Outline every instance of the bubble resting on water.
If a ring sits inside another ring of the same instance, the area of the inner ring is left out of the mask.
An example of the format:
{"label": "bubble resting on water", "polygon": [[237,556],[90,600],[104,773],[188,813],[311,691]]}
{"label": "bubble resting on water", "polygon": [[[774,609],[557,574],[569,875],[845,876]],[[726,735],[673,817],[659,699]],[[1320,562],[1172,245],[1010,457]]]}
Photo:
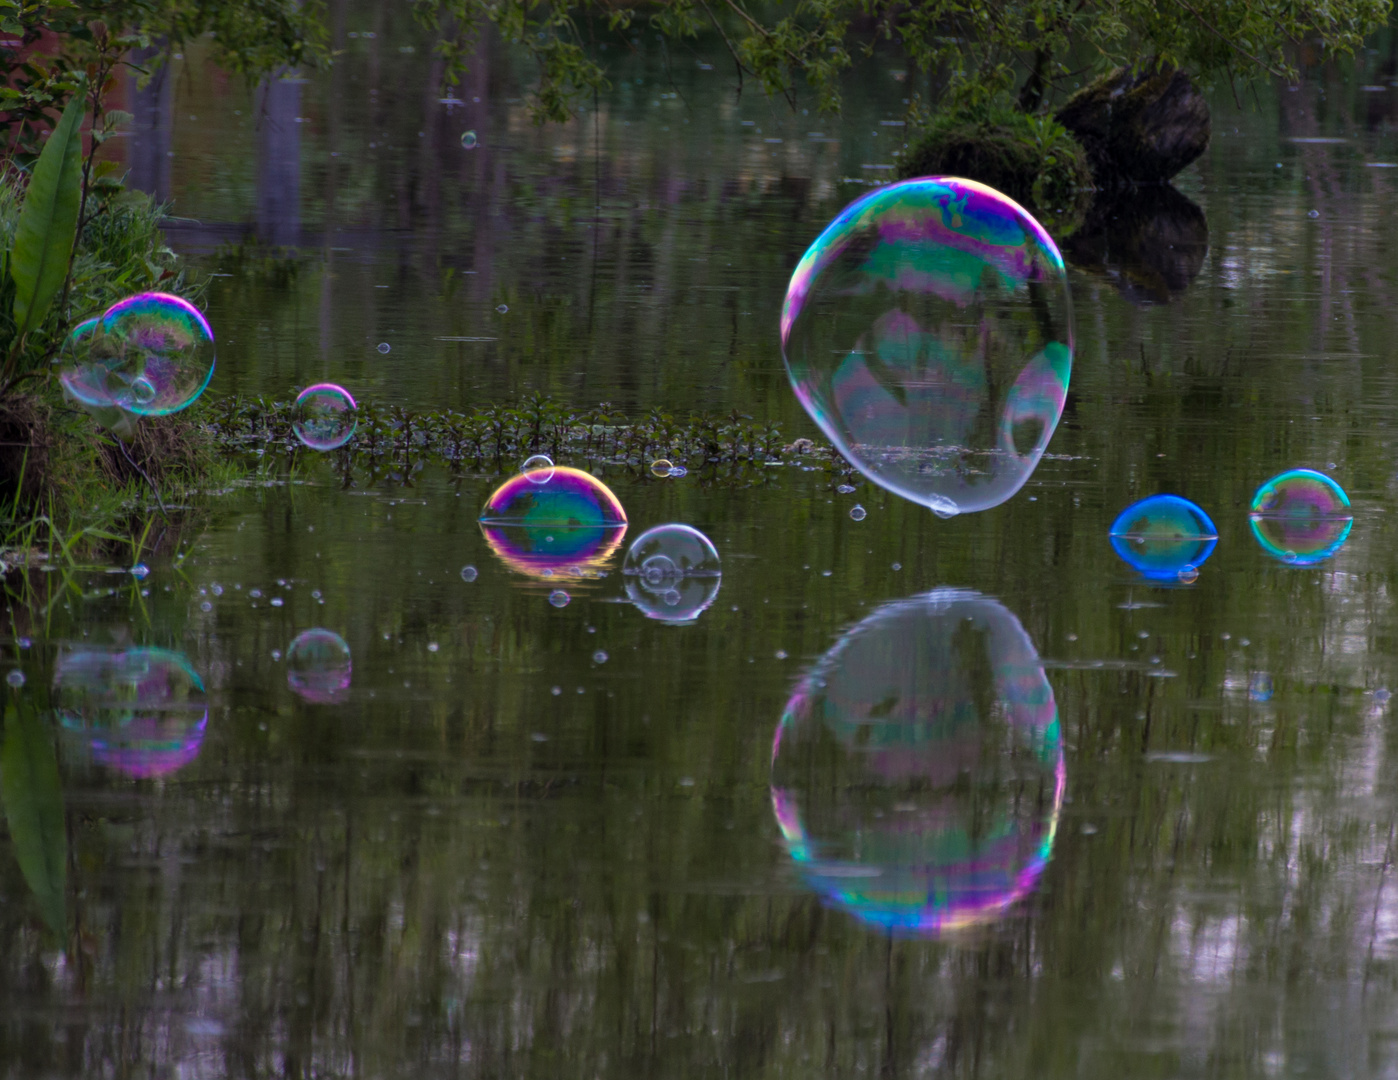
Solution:
{"label": "bubble resting on water", "polygon": [[1349,498],[1341,486],[1329,476],[1311,469],[1293,469],[1275,476],[1259,487],[1253,498],[1249,520],[1254,537],[1266,553],[1289,565],[1302,567],[1315,565],[1331,557],[1345,544],[1352,529],[1353,521]]}
{"label": "bubble resting on water", "polygon": [[669,524],[652,528],[637,538],[628,551],[622,567],[628,598],[649,617],[675,623],[692,621],[711,604],[719,591],[721,575],[721,562],[716,548],[704,534],[685,524]]}
{"label": "bubble resting on water", "polygon": [[656,460],[652,463],[650,469],[653,475],[659,478],[665,478],[671,475],[674,467],[672,463],[667,459],[661,459]]}
{"label": "bubble resting on water", "polygon": [[352,438],[357,428],[357,404],[348,391],[332,383],[323,383],[306,387],[297,397],[293,405],[293,430],[299,440],[308,448],[319,451],[327,451],[339,448]]}
{"label": "bubble resting on water", "polygon": [[291,643],[286,650],[287,680],[292,690],[305,700],[315,704],[337,704],[347,699],[352,677],[352,659],[348,644],[337,634],[324,628],[315,628],[300,633]]}
{"label": "bubble resting on water", "polygon": [[545,483],[534,483],[525,475],[517,475],[497,488],[487,501],[480,518],[482,532],[493,553],[512,569],[535,578],[557,575],[571,580],[603,576],[626,534],[626,513],[612,491],[595,476],[574,468],[557,465]]}
{"label": "bubble resting on water", "polygon": [[1148,580],[1169,583],[1190,584],[1197,580],[1199,568],[1212,554],[1218,541],[1217,529],[1209,515],[1194,502],[1175,495],[1161,494],[1143,499],[1124,509],[1109,528],[1110,544],[1119,557]]}
{"label": "bubble resting on water", "polygon": [[25,673],[19,669],[13,669],[6,675],[6,681],[9,686],[13,688],[17,688],[22,687],[26,681]]}
{"label": "bubble resting on water", "polygon": [[568,605],[571,599],[570,595],[565,590],[555,590],[549,594],[548,600],[551,605],[556,608],[562,608]]}
{"label": "bubble resting on water", "polygon": [[1048,234],[1021,206],[985,185],[941,176],[905,182],[874,190],[846,208],[810,247],[793,274],[780,320],[783,353],[791,383],[804,407],[846,458],[874,483],[932,509],[943,517],[998,505],[1019,490],[1037,465],[1063,412],[1073,353],[1071,307],[1061,255]]}
{"label": "bubble resting on water", "polygon": [[861,505],[857,504],[849,510],[849,517],[853,520],[857,522],[864,520],[867,515],[867,511]]}
{"label": "bubble resting on water", "polygon": [[473,131],[465,131],[461,136],[460,142],[463,149],[474,149],[478,145],[477,134]]}
{"label": "bubble resting on water", "polygon": [[386,342],[382,342],[377,345],[376,349],[381,354],[387,354],[391,352],[391,348],[390,344]]}
{"label": "bubble resting on water", "polygon": [[540,485],[545,484],[554,477],[555,464],[549,456],[542,454],[537,454],[525,459],[522,468],[523,475],[532,483]]}
{"label": "bubble resting on water", "polygon": [[478,573],[474,566],[468,565],[461,569],[460,576],[463,581],[468,583],[473,582],[477,579]]}

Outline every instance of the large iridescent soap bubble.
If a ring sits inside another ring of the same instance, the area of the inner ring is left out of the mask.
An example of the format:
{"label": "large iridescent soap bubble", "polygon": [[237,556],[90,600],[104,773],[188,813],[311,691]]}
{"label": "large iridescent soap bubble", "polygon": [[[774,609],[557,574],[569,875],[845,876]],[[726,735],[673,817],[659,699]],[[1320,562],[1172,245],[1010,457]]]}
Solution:
{"label": "large iridescent soap bubble", "polygon": [[1050,236],[1026,210],[994,189],[962,178],[932,177],[898,183],[872,191],[845,208],[805,253],[791,278],[781,319],[781,339],[789,378],[803,406],[844,456],[875,483],[946,516],[993,507],[1009,499],[1033,473],[1063,413],[1073,354],[1071,307],[1062,256]]}
{"label": "large iridescent soap bubble", "polygon": [[357,404],[348,391],[332,383],[321,383],[306,387],[300,392],[293,405],[293,430],[299,440],[311,450],[328,451],[342,447],[354,435],[357,425]]}
{"label": "large iridescent soap bubble", "polygon": [[339,704],[348,698],[352,675],[352,663],[350,649],[341,636],[327,629],[315,628],[300,633],[291,643],[286,650],[287,680],[290,688],[306,701],[315,704]]}
{"label": "large iridescent soap bubble", "polygon": [[187,408],[201,395],[212,377],[215,361],[214,335],[200,310],[181,297],[152,291],[129,297],[111,306],[100,317],[80,323],[67,341],[59,376],[62,386],[77,402],[92,409],[118,408],[137,415],[162,416]]}
{"label": "large iridescent soap bubble", "polygon": [[1199,566],[1211,555],[1218,541],[1217,529],[1208,514],[1194,502],[1175,495],[1161,494],[1141,500],[1122,511],[1110,527],[1110,541],[1117,554],[1134,569],[1152,581],[1192,583],[1197,576]]}
{"label": "large iridescent soap bubble", "polygon": [[771,798],[778,827],[804,880],[828,904],[894,934],[930,936],[995,919],[1033,889],[1050,858],[1066,782],[1064,754],[1055,700],[1035,648],[1016,617],[997,601],[969,590],[943,589],[885,605],[846,633],[800,682],[785,707],[772,750]]}
{"label": "large iridescent soap bubble", "polygon": [[1328,559],[1344,545],[1352,529],[1353,521],[1349,498],[1341,486],[1327,475],[1310,469],[1294,469],[1275,476],[1258,488],[1251,505],[1250,524],[1255,538],[1268,554],[1291,565],[1300,566],[1314,565]]}
{"label": "large iridescent soap bubble", "polygon": [[203,681],[183,654],[159,648],[83,648],[61,653],[56,664],[53,682],[53,705],[63,729],[88,749],[95,761],[135,778],[150,778],[169,774],[189,764],[199,753],[207,724],[207,703]]}
{"label": "large iridescent soap bubble", "polygon": [[627,597],[648,617],[669,623],[691,622],[710,606],[718,593],[721,581],[721,563],[716,547],[702,532],[685,524],[667,524],[652,528],[639,536],[629,548],[622,567]]}
{"label": "large iridescent soap bubble", "polygon": [[600,480],[580,469],[550,465],[529,469],[503,483],[488,499],[478,521],[489,547],[509,568],[543,581],[578,581],[602,576],[619,547],[628,527],[625,511],[614,493]]}

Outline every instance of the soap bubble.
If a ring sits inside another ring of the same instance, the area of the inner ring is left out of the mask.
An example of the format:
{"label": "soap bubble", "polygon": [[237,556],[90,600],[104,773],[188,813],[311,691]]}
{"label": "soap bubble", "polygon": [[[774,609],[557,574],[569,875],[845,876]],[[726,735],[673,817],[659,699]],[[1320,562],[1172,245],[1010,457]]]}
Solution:
{"label": "soap bubble", "polygon": [[291,643],[286,650],[287,680],[292,690],[305,700],[315,704],[337,704],[347,699],[352,675],[351,653],[347,644],[338,634],[325,629],[315,628],[300,633]]}
{"label": "soap bubble", "polygon": [[498,305],[496,309],[497,313],[502,314],[507,313],[509,309],[507,305],[502,303],[503,304]]}
{"label": "soap bubble", "polygon": [[867,515],[867,511],[861,505],[857,504],[849,510],[849,517],[853,520],[857,522],[864,520]]}
{"label": "soap bubble", "polygon": [[204,315],[188,301],[169,294],[150,292],[128,297],[111,306],[100,318],[86,320],[76,327],[65,344],[63,364],[58,377],[66,392],[80,403],[91,408],[117,408],[142,416],[164,416],[188,407],[201,395],[212,377],[215,361],[214,335]]}
{"label": "soap bubble", "polygon": [[463,567],[460,572],[460,576],[463,581],[468,583],[473,582],[477,579],[478,573],[474,566],[468,565]]}
{"label": "soap bubble", "polygon": [[478,144],[476,133],[473,131],[466,131],[461,136],[460,142],[463,149],[474,149]]}
{"label": "soap bubble", "polygon": [[543,483],[535,483],[528,473],[516,476],[499,487],[488,499],[480,517],[480,527],[491,550],[509,567],[534,578],[574,580],[600,576],[625,537],[627,518],[619,501],[607,486],[587,472],[557,465]]}
{"label": "soap bubble", "polygon": [[524,476],[532,483],[541,485],[547,483],[553,478],[556,466],[549,456],[542,454],[536,454],[526,459],[522,466]]}
{"label": "soap bubble", "polygon": [[21,670],[16,668],[11,670],[6,677],[7,685],[13,688],[20,688],[25,684],[26,680],[25,673]]}
{"label": "soap bubble", "polygon": [[781,319],[783,354],[792,385],[804,407],[847,460],[877,484],[946,516],[998,506],[1016,493],[1034,471],[1063,413],[1073,354],[1071,307],[1062,257],[1048,233],[1021,207],[991,188],[971,181],[940,177],[906,181],[873,190],[844,209],[807,251],[791,277]]}
{"label": "soap bubble", "polygon": [[60,723],[69,736],[85,746],[96,761],[133,777],[146,778],[168,774],[190,763],[199,753],[207,724],[207,704],[203,682],[183,654],[159,648],[85,648],[61,653],[55,665],[52,701]]}
{"label": "soap bubble", "polygon": [[130,569],[130,573],[139,580],[142,580],[150,574],[149,568],[143,563],[137,563]]}
{"label": "soap bubble", "polygon": [[387,354],[391,352],[391,348],[390,344],[386,342],[382,342],[375,347],[380,354]]}
{"label": "soap bubble", "polygon": [[650,529],[638,537],[627,552],[622,569],[628,598],[649,617],[671,623],[692,622],[714,601],[721,584],[721,565],[717,549],[704,534],[686,524],[667,524]]}
{"label": "soap bubble", "polygon": [[785,708],[773,742],[771,792],[774,813],[790,856],[821,901],[897,936],[931,936],[994,920],[1033,890],[1050,858],[1067,778],[1056,702],[1035,648],[1016,617],[997,601],[967,590],[942,589],[885,605],[846,633],[798,684]]}
{"label": "soap bubble", "polygon": [[609,658],[609,654],[602,650],[598,650],[593,654],[592,658],[595,663],[600,665],[606,662]]}
{"label": "soap bubble", "polygon": [[327,451],[343,446],[354,435],[357,425],[357,404],[348,392],[335,384],[322,383],[306,387],[295,400],[293,408],[293,430],[300,441],[312,450]]}
{"label": "soap bubble", "polygon": [[665,478],[670,476],[674,467],[670,461],[662,458],[655,461],[651,464],[651,473],[658,478]]}
{"label": "soap bubble", "polygon": [[1198,567],[1212,554],[1218,539],[1216,527],[1205,511],[1192,501],[1174,495],[1162,494],[1143,499],[1122,511],[1110,527],[1110,542],[1117,554],[1134,569],[1150,580],[1191,583],[1198,577]]}
{"label": "soap bubble", "polygon": [[1274,691],[1274,685],[1273,680],[1269,673],[1263,672],[1257,672],[1252,675],[1249,681],[1248,693],[1249,699],[1258,702],[1266,702],[1272,698]]}
{"label": "soap bubble", "polygon": [[1307,469],[1296,469],[1279,474],[1260,486],[1251,502],[1250,525],[1255,538],[1269,555],[1295,566],[1315,565],[1332,556],[1346,542],[1353,524],[1349,497],[1334,480],[1322,473]]}
{"label": "soap bubble", "polygon": [[548,599],[551,606],[560,609],[567,606],[571,599],[570,595],[564,590],[559,589],[550,593]]}
{"label": "soap bubble", "polygon": [[672,465],[668,475],[672,479],[678,479],[684,477],[688,471],[686,467],[679,465]]}

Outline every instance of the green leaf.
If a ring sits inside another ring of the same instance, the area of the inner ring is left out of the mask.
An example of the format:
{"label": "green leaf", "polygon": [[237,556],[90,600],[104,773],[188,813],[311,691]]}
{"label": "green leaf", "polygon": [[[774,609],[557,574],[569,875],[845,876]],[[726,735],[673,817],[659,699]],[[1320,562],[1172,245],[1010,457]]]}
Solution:
{"label": "green leaf", "polygon": [[33,708],[17,708],[12,705],[5,712],[4,744],[0,748],[0,791],[14,851],[24,878],[38,901],[43,918],[58,937],[66,942],[66,876],[67,848],[61,788],[56,757],[47,731]]}
{"label": "green leaf", "polygon": [[11,268],[16,289],[14,313],[17,338],[41,324],[64,280],[74,245],[81,200],[81,123],[84,107],[83,94],[73,96],[34,166],[15,231]]}

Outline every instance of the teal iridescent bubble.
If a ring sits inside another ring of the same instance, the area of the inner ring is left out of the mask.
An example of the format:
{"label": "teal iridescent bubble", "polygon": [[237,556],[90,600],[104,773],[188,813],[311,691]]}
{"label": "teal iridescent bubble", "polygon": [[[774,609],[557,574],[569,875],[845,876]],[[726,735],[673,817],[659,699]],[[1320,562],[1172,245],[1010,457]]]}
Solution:
{"label": "teal iridescent bubble", "polygon": [[786,705],[773,741],[770,791],[775,819],[797,870],[824,902],[890,934],[932,936],[995,920],[1034,889],[1050,858],[1066,785],[1066,764],[1055,698],[1036,650],[1016,617],[998,601],[967,590],[943,589],[884,605],[845,634],[799,683]]}
{"label": "teal iridescent bubble", "polygon": [[1149,580],[1191,583],[1197,576],[1198,567],[1209,558],[1217,544],[1218,534],[1214,523],[1203,509],[1191,501],[1175,495],[1161,494],[1141,500],[1121,512],[1110,528],[1110,540],[1113,548],[1122,559]]}
{"label": "teal iridescent bubble", "polygon": [[878,188],[847,207],[808,249],[792,276],[780,322],[783,353],[792,386],[803,406],[844,456],[871,480],[944,516],[996,507],[1017,492],[1036,468],[1063,413],[1073,356],[1072,314],[1063,260],[1051,237],[1029,213],[1009,198],[979,182],[934,176]]}
{"label": "teal iridescent bubble", "polygon": [[212,377],[215,361],[214,336],[206,319],[191,303],[175,295],[153,292],[131,296],[111,306],[99,319],[81,323],[69,337],[59,378],[66,392],[82,405],[94,409],[118,408],[137,415],[163,416],[190,406],[202,393]]}
{"label": "teal iridescent bubble", "polygon": [[1314,565],[1332,556],[1347,540],[1353,524],[1349,498],[1337,482],[1325,474],[1309,469],[1294,469],[1275,476],[1260,487],[1254,495],[1250,515],[1250,524],[1254,537],[1269,555],[1290,565],[1303,566]]}

